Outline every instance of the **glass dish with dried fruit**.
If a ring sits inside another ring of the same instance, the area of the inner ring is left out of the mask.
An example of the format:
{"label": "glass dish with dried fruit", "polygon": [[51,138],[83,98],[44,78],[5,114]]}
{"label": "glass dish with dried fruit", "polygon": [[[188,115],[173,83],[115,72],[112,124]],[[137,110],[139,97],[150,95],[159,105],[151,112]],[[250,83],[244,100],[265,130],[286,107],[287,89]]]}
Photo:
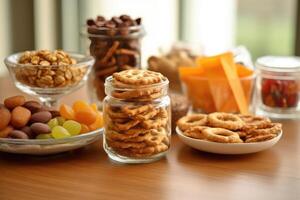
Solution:
{"label": "glass dish with dried fruit", "polygon": [[89,104],[82,100],[75,101],[72,107],[62,104],[58,110],[41,105],[38,101],[28,101],[22,96],[14,96],[5,99],[4,104],[1,104],[0,109],[0,114],[1,118],[0,123],[0,151],[5,152],[21,154],[43,155],[50,154],[59,153],[79,148],[87,145],[99,139],[101,135],[103,123],[102,114],[97,109],[96,104]]}
{"label": "glass dish with dried fruit", "polygon": [[28,94],[38,97],[43,104],[49,106],[55,106],[59,98],[80,88],[87,79],[87,76],[94,62],[93,57],[83,55],[74,53],[70,53],[59,50],[52,51],[46,50],[40,50],[38,51],[28,51],[11,55],[7,57],[4,61],[17,88]]}

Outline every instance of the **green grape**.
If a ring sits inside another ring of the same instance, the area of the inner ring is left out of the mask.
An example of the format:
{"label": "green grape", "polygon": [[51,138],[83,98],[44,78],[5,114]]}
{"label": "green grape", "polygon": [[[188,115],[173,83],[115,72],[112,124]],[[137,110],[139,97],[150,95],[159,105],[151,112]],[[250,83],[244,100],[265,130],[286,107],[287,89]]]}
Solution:
{"label": "green grape", "polygon": [[52,138],[51,134],[40,134],[36,136],[36,139],[52,139]]}
{"label": "green grape", "polygon": [[51,119],[48,123],[48,125],[51,129],[56,126],[59,125],[57,118],[55,118]]}
{"label": "green grape", "polygon": [[53,128],[51,134],[53,138],[58,139],[71,137],[70,133],[64,128],[61,126],[56,126],[54,127]]}
{"label": "green grape", "polygon": [[61,117],[56,117],[57,121],[58,121],[58,125],[63,126],[64,122],[66,121],[65,118]]}
{"label": "green grape", "polygon": [[66,120],[68,121],[64,122],[63,127],[72,135],[78,135],[80,133],[81,129],[81,124],[73,120]]}

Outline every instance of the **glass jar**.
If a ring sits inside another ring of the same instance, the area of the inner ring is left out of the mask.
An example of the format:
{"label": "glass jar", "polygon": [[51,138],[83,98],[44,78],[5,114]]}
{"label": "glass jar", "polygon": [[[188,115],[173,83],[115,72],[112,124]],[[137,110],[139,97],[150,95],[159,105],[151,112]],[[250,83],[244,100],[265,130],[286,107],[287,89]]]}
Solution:
{"label": "glass jar", "polygon": [[106,78],[116,72],[132,68],[140,68],[141,64],[141,41],[145,33],[143,25],[136,25],[134,26],[119,28],[96,27],[94,26],[85,26],[84,34],[84,37],[89,39],[89,52],[95,59],[95,63],[89,77],[89,92],[91,102],[101,102],[105,96],[104,87],[104,83]]}
{"label": "glass jar", "polygon": [[162,82],[145,86],[137,86],[120,84],[120,85],[114,83],[112,75],[106,79],[105,86],[105,92],[107,95],[103,102],[103,111],[105,128],[103,143],[104,148],[110,158],[116,161],[126,163],[143,163],[155,161],[164,156],[170,147],[171,126],[170,105],[170,99],[168,95],[168,85],[169,81],[166,79]]}
{"label": "glass jar", "polygon": [[258,73],[256,84],[256,103],[256,113],[261,115],[265,115],[274,118],[299,118],[300,116],[299,91],[300,93],[300,58],[298,57],[265,56],[257,59],[256,65]]}

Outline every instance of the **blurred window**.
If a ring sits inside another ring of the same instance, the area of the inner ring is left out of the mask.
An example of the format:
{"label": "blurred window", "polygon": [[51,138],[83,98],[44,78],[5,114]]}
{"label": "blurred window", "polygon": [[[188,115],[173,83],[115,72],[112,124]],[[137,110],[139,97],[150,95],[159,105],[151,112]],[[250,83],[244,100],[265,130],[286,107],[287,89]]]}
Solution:
{"label": "blurred window", "polygon": [[267,55],[293,55],[295,47],[296,16],[297,0],[239,0],[237,1],[236,36],[236,44],[243,44],[250,50],[253,60],[260,56]]}

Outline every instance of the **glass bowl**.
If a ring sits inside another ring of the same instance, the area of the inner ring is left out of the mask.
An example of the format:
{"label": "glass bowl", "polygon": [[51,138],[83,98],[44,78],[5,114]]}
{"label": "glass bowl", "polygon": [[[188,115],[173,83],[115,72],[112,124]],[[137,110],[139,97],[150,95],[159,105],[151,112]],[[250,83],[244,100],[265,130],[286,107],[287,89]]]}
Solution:
{"label": "glass bowl", "polygon": [[[239,110],[231,89],[226,78],[214,79],[213,82],[215,84],[210,84],[210,79],[203,77],[192,76],[182,82],[182,85],[184,93],[188,98],[192,106],[192,111],[195,112],[209,113],[216,112],[220,112],[239,113]],[[248,110],[251,111],[252,109],[252,101],[253,93],[255,82],[256,75],[254,73],[253,75],[239,78],[246,98],[247,104],[249,105]]]}
{"label": "glass bowl", "polygon": [[19,154],[38,155],[47,155],[60,153],[64,152],[69,151],[83,147],[96,141],[100,138],[103,132],[103,128],[102,128],[86,133],[68,138],[60,139],[18,139],[4,138],[0,138],[0,151],[3,152]]}
{"label": "glass bowl", "polygon": [[35,96],[40,99],[43,104],[47,106],[53,107],[58,104],[58,99],[65,95],[74,91],[78,89],[83,86],[94,62],[94,58],[90,56],[87,56],[75,53],[71,53],[67,52],[70,56],[72,58],[76,60],[78,64],[64,65],[53,65],[47,66],[27,64],[18,64],[19,59],[23,54],[25,52],[9,55],[4,61],[17,88],[26,93],[30,95]]}

